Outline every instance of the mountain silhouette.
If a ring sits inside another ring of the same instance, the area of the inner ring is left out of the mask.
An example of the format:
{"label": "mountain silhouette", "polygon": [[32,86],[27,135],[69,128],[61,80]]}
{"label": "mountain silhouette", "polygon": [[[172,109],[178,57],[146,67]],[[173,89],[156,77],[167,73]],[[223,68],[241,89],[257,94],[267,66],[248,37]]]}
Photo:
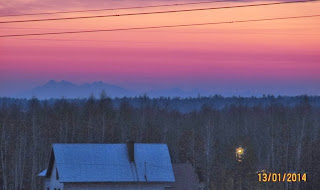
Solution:
{"label": "mountain silhouette", "polygon": [[135,92],[128,90],[118,86],[105,83],[101,81],[97,82],[89,83],[78,85],[64,80],[60,81],[51,80],[43,85],[30,90],[25,92],[20,95],[22,97],[29,98],[34,96],[41,99],[58,98],[63,98],[61,97],[70,98],[86,98],[92,95],[98,98],[103,90],[110,97],[115,97],[134,96]]}

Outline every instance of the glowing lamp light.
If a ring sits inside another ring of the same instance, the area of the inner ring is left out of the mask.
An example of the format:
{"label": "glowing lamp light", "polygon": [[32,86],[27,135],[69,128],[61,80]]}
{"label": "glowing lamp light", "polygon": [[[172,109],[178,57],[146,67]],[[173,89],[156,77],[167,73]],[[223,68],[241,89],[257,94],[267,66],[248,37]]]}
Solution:
{"label": "glowing lamp light", "polygon": [[244,151],[242,151],[244,150],[240,147],[236,149],[237,154],[242,155]]}

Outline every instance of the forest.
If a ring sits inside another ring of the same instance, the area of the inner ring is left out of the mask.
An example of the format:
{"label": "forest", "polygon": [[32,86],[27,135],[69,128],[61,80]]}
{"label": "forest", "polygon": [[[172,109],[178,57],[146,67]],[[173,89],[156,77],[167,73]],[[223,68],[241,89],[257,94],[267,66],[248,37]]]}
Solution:
{"label": "forest", "polygon": [[[133,98],[121,98],[111,99],[103,91],[99,97],[92,96],[86,99],[60,99],[40,100],[35,97],[31,99],[0,98],[0,161],[0,185],[2,190],[43,190],[42,179],[36,176],[47,167],[52,144],[57,143],[124,143],[129,139],[141,143],[167,143],[173,163],[191,163],[205,189],[219,190],[238,189],[236,188],[257,190],[261,189],[298,189],[305,190],[320,189],[320,97],[303,96],[291,97],[284,97],[264,96],[259,98],[227,97],[220,96],[189,98],[184,99],[176,98],[150,98],[146,95]],[[275,173],[307,173],[307,182],[258,182],[258,171],[263,171]],[[237,147],[242,147],[244,151],[244,156],[240,166],[236,159],[235,155]]]}

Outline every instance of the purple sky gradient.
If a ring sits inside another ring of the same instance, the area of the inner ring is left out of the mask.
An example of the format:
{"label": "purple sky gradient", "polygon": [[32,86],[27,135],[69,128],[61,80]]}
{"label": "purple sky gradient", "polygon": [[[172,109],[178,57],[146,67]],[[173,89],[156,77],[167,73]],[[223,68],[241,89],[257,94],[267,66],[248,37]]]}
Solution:
{"label": "purple sky gradient", "polygon": [[[320,52],[320,18],[315,18],[254,23],[232,24],[211,26],[118,32],[32,37],[8,38],[0,38],[0,96],[12,96],[18,93],[44,84],[50,80],[66,80],[78,84],[97,81],[101,81],[140,91],[175,88],[186,90],[198,89],[203,92],[212,93],[242,95],[244,91],[254,94],[271,94],[294,95],[303,94],[320,95]],[[197,12],[116,18],[90,19],[73,21],[3,24],[0,34],[79,30],[84,29],[118,28],[195,23],[264,18],[313,14],[317,14],[320,7],[319,2],[267,7],[247,8],[213,11],[201,11]],[[10,1],[6,0],[0,2],[0,14],[8,14],[85,9],[92,9],[106,7],[121,7],[172,3],[172,1],[103,1],[99,0],[89,1],[74,1],[46,0]],[[234,2],[210,4],[211,6],[219,6],[239,4]],[[162,10],[165,8],[154,8],[140,11]],[[23,20],[37,17],[29,17],[18,17]],[[210,5],[197,5],[192,7],[205,7]],[[2,17],[0,20],[18,19]],[[78,14],[67,14],[73,16],[84,15]],[[134,10],[120,11],[122,12],[133,12]],[[45,18],[50,16],[41,16]]]}

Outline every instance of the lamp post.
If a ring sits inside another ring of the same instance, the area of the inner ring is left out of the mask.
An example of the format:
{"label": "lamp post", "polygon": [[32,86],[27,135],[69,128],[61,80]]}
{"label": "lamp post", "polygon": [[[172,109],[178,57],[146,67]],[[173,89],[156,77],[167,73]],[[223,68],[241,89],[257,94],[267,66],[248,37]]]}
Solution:
{"label": "lamp post", "polygon": [[244,157],[244,149],[241,147],[240,147],[236,149],[236,158],[237,164],[236,162],[237,168],[238,177],[237,177],[239,181],[239,185],[238,186],[240,190],[242,189],[242,164]]}

